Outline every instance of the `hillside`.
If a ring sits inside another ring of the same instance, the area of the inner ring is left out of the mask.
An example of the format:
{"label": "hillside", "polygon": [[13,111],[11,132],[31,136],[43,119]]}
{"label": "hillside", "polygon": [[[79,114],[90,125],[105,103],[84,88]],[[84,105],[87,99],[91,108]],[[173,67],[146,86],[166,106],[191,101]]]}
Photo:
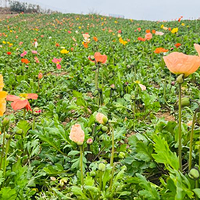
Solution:
{"label": "hillside", "polygon": [[200,74],[199,70],[200,62],[200,20],[184,20],[181,16],[178,21],[156,22],[108,17],[97,15],[59,14],[25,14],[9,15],[9,18],[3,18],[8,15],[5,12],[1,21],[0,40],[0,117],[1,128],[0,141],[0,199],[78,199],[82,200],[95,199],[158,200],[164,199],[175,200],[196,199],[200,198],[199,185],[200,148],[199,137]]}

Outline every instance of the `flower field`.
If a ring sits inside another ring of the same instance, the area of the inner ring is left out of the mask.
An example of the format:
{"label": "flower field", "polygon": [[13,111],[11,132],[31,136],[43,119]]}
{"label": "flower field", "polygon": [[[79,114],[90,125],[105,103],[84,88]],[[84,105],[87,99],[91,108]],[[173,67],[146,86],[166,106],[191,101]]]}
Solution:
{"label": "flower field", "polygon": [[200,159],[200,73],[198,69],[200,65],[200,20],[184,20],[182,16],[178,20],[167,22],[138,21],[130,19],[113,18],[95,15],[55,14],[48,15],[40,14],[20,14],[0,20],[0,122],[1,126],[0,143],[0,200],[16,200],[41,199],[54,200],[59,199],[102,200],[120,199],[131,200],[177,200],[200,199],[199,177]]}

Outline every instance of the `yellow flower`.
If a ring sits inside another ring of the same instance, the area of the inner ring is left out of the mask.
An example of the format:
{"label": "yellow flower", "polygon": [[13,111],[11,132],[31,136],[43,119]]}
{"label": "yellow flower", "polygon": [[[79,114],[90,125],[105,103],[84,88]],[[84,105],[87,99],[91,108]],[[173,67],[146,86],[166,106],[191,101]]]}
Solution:
{"label": "yellow flower", "polygon": [[66,54],[70,52],[65,49],[63,49],[60,51],[62,54]]}
{"label": "yellow flower", "polygon": [[81,26],[80,26],[77,28],[81,29]]}
{"label": "yellow flower", "polygon": [[6,99],[5,101],[7,94],[7,92],[3,91],[2,90],[4,85],[3,81],[3,77],[0,73],[0,116],[4,116],[3,115],[6,109]]}
{"label": "yellow flower", "polygon": [[118,23],[118,21],[115,21],[115,23]]}
{"label": "yellow flower", "polygon": [[171,31],[171,33],[177,33],[178,32],[178,28],[173,28]]}
{"label": "yellow flower", "polygon": [[138,80],[135,81],[136,84],[140,84],[140,81]]}
{"label": "yellow flower", "polygon": [[119,41],[120,43],[124,45],[128,44],[127,43],[127,41],[124,41],[120,36]]}
{"label": "yellow flower", "polygon": [[161,25],[161,28],[165,27],[163,26],[165,25]]}
{"label": "yellow flower", "polygon": [[6,44],[6,42],[4,41],[1,43]]}
{"label": "yellow flower", "polygon": [[183,23],[180,25],[185,26],[185,24]]}

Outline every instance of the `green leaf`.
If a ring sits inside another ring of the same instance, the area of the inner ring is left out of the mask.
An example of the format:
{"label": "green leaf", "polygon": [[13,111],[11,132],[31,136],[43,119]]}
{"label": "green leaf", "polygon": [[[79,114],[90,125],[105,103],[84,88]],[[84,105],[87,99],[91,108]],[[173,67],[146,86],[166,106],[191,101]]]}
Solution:
{"label": "green leaf", "polygon": [[23,120],[21,121],[17,124],[17,126],[18,128],[23,130],[23,136],[25,137],[28,131],[31,127],[31,126],[27,121]]}
{"label": "green leaf", "polygon": [[161,163],[163,163],[169,170],[169,166],[174,169],[178,170],[179,168],[179,161],[177,156],[176,153],[172,152],[169,148],[167,141],[166,141],[159,136],[155,135],[154,138],[154,143],[155,141],[154,147],[154,151],[155,149],[156,154],[152,154],[152,155],[156,162]]}
{"label": "green leaf", "polygon": [[82,191],[80,187],[74,186],[72,186],[72,190],[71,190],[74,195],[81,196],[82,200],[88,200],[88,199]]}
{"label": "green leaf", "polygon": [[69,152],[68,155],[69,156],[73,156],[81,153],[78,151],[73,150]]}
{"label": "green leaf", "polygon": [[9,188],[11,187],[5,187],[3,188],[2,188],[0,192],[1,198],[1,200],[16,200],[17,196],[16,190],[14,189]]}
{"label": "green leaf", "polygon": [[200,189],[199,188],[195,188],[194,190],[193,188],[194,193],[196,194],[199,199],[200,197]]}

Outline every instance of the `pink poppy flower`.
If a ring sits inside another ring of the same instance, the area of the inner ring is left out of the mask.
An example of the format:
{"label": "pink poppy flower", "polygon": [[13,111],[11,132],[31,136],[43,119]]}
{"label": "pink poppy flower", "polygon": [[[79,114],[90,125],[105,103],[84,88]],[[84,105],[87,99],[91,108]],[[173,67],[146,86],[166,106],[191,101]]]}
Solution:
{"label": "pink poppy flower", "polygon": [[27,51],[25,51],[19,56],[24,57],[27,53]]}

